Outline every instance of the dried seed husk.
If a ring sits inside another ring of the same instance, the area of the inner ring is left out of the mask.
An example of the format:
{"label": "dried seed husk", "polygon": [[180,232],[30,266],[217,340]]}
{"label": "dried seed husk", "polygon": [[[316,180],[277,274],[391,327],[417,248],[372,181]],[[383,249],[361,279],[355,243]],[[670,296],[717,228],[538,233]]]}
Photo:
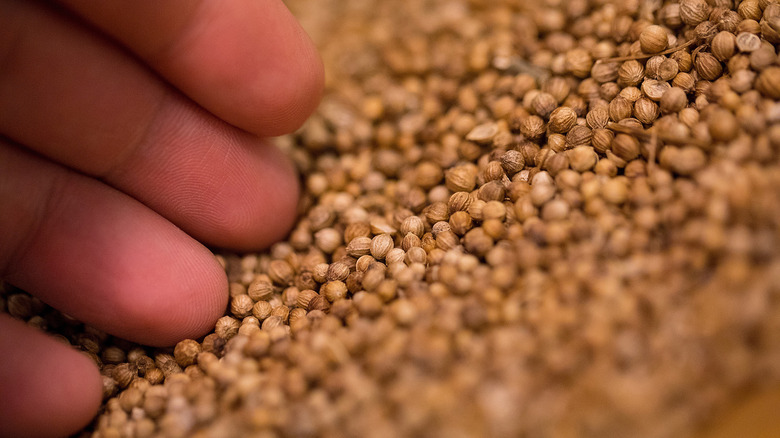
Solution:
{"label": "dried seed husk", "polygon": [[710,6],[703,0],[681,0],[680,5],[680,18],[686,25],[695,26],[708,19],[710,12]]}
{"label": "dried seed husk", "polygon": [[666,31],[663,27],[656,25],[649,25],[643,30],[639,36],[639,40],[642,51],[649,54],[663,52],[668,46],[668,36]]}
{"label": "dried seed husk", "polygon": [[694,59],[694,65],[696,70],[700,77],[706,80],[713,81],[719,78],[723,72],[723,68],[720,62],[711,53],[705,52],[699,52]]}
{"label": "dried seed husk", "polygon": [[757,90],[766,96],[775,99],[780,99],[780,67],[769,67],[760,72],[757,79],[756,78],[755,86]]}

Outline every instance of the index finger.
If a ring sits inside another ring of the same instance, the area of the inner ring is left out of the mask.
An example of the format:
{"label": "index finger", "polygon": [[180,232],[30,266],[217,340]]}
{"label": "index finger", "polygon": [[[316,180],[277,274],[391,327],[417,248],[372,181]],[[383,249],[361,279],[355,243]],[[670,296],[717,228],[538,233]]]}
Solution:
{"label": "index finger", "polygon": [[281,0],[239,0],[226,2],[182,0],[161,2],[154,0],[120,0],[109,2],[97,2],[89,0],[58,0],[71,10],[117,40],[192,99],[220,118],[242,129],[264,136],[274,136],[290,132],[300,126],[319,103],[324,82],[322,63],[312,42]]}

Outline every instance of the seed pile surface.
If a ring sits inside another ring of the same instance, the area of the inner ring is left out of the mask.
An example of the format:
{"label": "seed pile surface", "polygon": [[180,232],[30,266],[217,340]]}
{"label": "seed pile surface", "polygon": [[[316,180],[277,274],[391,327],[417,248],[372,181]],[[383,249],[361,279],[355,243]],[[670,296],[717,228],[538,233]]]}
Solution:
{"label": "seed pile surface", "polygon": [[231,299],[226,314],[205,339],[183,341],[170,350],[146,348],[108,337],[52,311],[20,291],[7,287],[2,302],[7,312],[55,332],[96,359],[104,375],[105,405],[88,434],[98,437],[203,436],[439,437],[596,436],[676,437],[690,435],[740,395],[780,383],[780,69],[778,58],[780,3],[769,0],[592,1],[362,0],[288,1],[320,46],[327,70],[327,92],[319,110],[298,133],[279,140],[300,168],[305,188],[298,221],[288,238],[264,253],[219,256],[229,274]]}

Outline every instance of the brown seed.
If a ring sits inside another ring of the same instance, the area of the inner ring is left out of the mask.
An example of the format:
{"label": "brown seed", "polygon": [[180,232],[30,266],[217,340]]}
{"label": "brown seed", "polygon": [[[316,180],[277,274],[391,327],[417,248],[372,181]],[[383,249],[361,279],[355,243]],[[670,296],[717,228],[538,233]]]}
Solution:
{"label": "brown seed", "polygon": [[473,224],[471,216],[465,211],[457,211],[450,216],[449,221],[450,226],[453,232],[460,236],[464,235],[468,231],[471,229]]}
{"label": "brown seed", "polygon": [[615,62],[607,62],[597,61],[593,66],[591,70],[591,76],[597,83],[601,84],[616,80],[618,78],[618,74],[619,64]]}
{"label": "brown seed", "polygon": [[659,18],[668,28],[675,29],[682,26],[683,24],[680,14],[680,7],[679,3],[672,3],[670,4],[665,4],[659,12]]}
{"label": "brown seed", "polygon": [[522,119],[520,123],[519,128],[520,133],[528,139],[533,140],[537,139],[545,133],[546,127],[544,120],[540,117],[536,115],[530,115]]}
{"label": "brown seed", "polygon": [[255,303],[252,309],[252,315],[256,318],[261,321],[270,316],[272,309],[272,305],[267,301],[259,301]]}
{"label": "brown seed", "polygon": [[597,155],[593,148],[588,146],[577,146],[567,152],[569,164],[573,170],[580,172],[584,172],[594,167],[598,159]]}
{"label": "brown seed", "polygon": [[634,86],[638,85],[644,77],[644,66],[636,60],[629,60],[622,63],[618,71],[618,75],[617,82],[621,87]]}
{"label": "brown seed", "polygon": [[672,81],[672,86],[677,87],[683,89],[687,93],[693,90],[695,85],[695,81],[693,77],[689,73],[681,72],[676,75]]}
{"label": "brown seed", "polygon": [[441,202],[435,202],[431,204],[424,208],[422,212],[426,219],[429,224],[433,224],[440,221],[447,221],[449,213],[448,207],[446,203],[439,201]]}
{"label": "brown seed", "polygon": [[[479,198],[485,202],[494,200],[499,201],[503,201],[506,195],[505,187],[502,182],[496,181],[490,181],[482,186],[479,190]],[[448,216],[441,219],[442,220],[447,220]]]}
{"label": "brown seed", "polygon": [[[422,244],[422,240],[416,234],[409,233],[401,240],[401,250],[407,251],[413,247],[420,247]],[[374,260],[373,257],[370,259]]]}
{"label": "brown seed", "polygon": [[643,97],[635,102],[633,114],[641,123],[650,124],[659,116],[659,108],[657,104],[647,97]]}
{"label": "brown seed", "polygon": [[350,268],[348,264],[344,262],[335,262],[328,265],[328,269],[325,277],[327,281],[342,281],[346,279],[350,273]]}
{"label": "brown seed", "polygon": [[627,162],[632,160],[639,156],[640,150],[639,140],[630,135],[621,133],[616,135],[612,143],[611,151],[619,158]]}
{"label": "brown seed", "polygon": [[737,33],[745,32],[749,33],[753,33],[757,34],[760,32],[765,39],[769,40],[772,38],[766,38],[770,35],[766,35],[762,28],[761,24],[755,20],[751,19],[744,19],[738,23],[736,30]]}
{"label": "brown seed", "polygon": [[525,164],[525,161],[522,153],[516,150],[507,150],[501,157],[500,161],[501,165],[505,172],[507,176],[511,177],[512,176],[524,168]]}
{"label": "brown seed", "polygon": [[721,31],[712,39],[711,48],[713,56],[721,61],[726,61],[734,55],[736,44],[736,39],[733,33],[724,31]]}
{"label": "brown seed", "polygon": [[297,296],[296,301],[296,306],[301,309],[307,309],[311,300],[318,295],[316,291],[312,290],[301,290]]}
{"label": "brown seed", "polygon": [[678,70],[681,72],[689,72],[693,65],[692,55],[688,51],[684,50],[679,50],[669,55],[669,59],[671,59],[678,64]]}
{"label": "brown seed", "polygon": [[737,35],[736,40],[736,45],[738,49],[742,52],[753,52],[757,50],[761,47],[761,39],[755,34],[746,32],[742,32]]}
{"label": "brown seed", "polygon": [[674,60],[669,58],[665,58],[658,67],[656,74],[657,75],[656,79],[667,82],[675,78],[679,72],[679,67],[678,63]]}
{"label": "brown seed", "polygon": [[477,171],[475,166],[471,165],[461,165],[456,167],[452,168],[445,172],[445,183],[448,189],[452,190],[454,192],[469,192],[473,189],[476,182]]}
{"label": "brown seed", "polygon": [[697,42],[701,44],[709,44],[718,32],[719,30],[717,25],[711,21],[704,21],[695,27],[694,32],[695,37]]}
{"label": "brown seed", "polygon": [[586,122],[588,126],[592,129],[605,128],[609,122],[609,111],[605,108],[596,108],[588,112],[586,116]]}
{"label": "brown seed", "polygon": [[645,79],[642,84],[641,89],[645,95],[649,98],[654,101],[659,101],[663,95],[671,86],[668,82],[661,81],[650,79]]}
{"label": "brown seed", "polygon": [[263,321],[261,328],[264,331],[270,334],[270,332],[276,328],[284,325],[282,317],[277,315],[272,315]]}
{"label": "brown seed", "polygon": [[768,67],[761,72],[756,80],[755,85],[756,89],[764,95],[773,99],[780,99],[780,67]]}
{"label": "brown seed", "polygon": [[702,150],[693,146],[687,146],[680,149],[677,153],[675,159],[672,163],[672,169],[677,173],[681,175],[691,175],[701,169],[706,165],[707,160],[706,156]]}
{"label": "brown seed", "polygon": [[443,176],[443,172],[441,168],[438,164],[428,161],[422,161],[415,168],[415,183],[420,187],[427,189],[429,189],[440,183]]}
{"label": "brown seed", "polygon": [[358,237],[353,239],[348,243],[346,247],[346,251],[347,255],[356,258],[370,253],[371,238],[367,237]]}
{"label": "brown seed", "polygon": [[721,76],[723,69],[721,64],[711,53],[705,52],[699,52],[694,59],[694,66],[700,77],[706,80],[713,81]]}
{"label": "brown seed", "polygon": [[566,133],[574,126],[577,120],[577,115],[571,108],[563,106],[557,108],[550,113],[548,128],[551,132],[558,133]]}
{"label": "brown seed", "polygon": [[221,339],[228,340],[237,334],[238,330],[240,326],[240,322],[234,318],[227,316],[223,316],[217,320],[215,327],[215,332]]}
{"label": "brown seed", "polygon": [[327,299],[321,295],[317,295],[310,300],[308,306],[307,310],[310,312],[319,311],[326,311],[331,307]]}
{"label": "brown seed", "polygon": [[474,127],[466,136],[467,140],[482,144],[487,144],[491,142],[491,141],[499,131],[498,124],[491,122],[483,124]]}
{"label": "brown seed", "polygon": [[609,118],[616,122],[632,116],[633,106],[630,101],[622,97],[618,96],[610,102],[609,107]]}
{"label": "brown seed", "polygon": [[737,10],[740,16],[746,19],[760,20],[762,16],[762,9],[759,5],[759,2],[756,0],[744,0],[738,6]]}
{"label": "brown seed", "polygon": [[614,132],[608,129],[599,128],[592,131],[592,144],[595,151],[602,154],[606,152],[610,147],[614,136]]}
{"label": "brown seed", "polygon": [[250,314],[255,303],[249,295],[245,294],[240,294],[235,296],[231,297],[230,302],[230,311],[235,317],[242,318],[247,316]]}
{"label": "brown seed", "polygon": [[728,141],[734,139],[739,132],[739,126],[736,117],[729,111],[722,109],[718,109],[710,114],[708,125],[711,138],[717,141]]}
{"label": "brown seed", "polygon": [[445,251],[454,248],[458,246],[460,242],[458,236],[454,232],[450,231],[439,233],[436,237],[436,246],[441,249]]}
{"label": "brown seed", "polygon": [[291,265],[286,260],[272,260],[268,268],[268,275],[273,283],[282,286],[291,285],[294,278],[295,273]]}
{"label": "brown seed", "polygon": [[343,233],[344,241],[349,242],[358,237],[371,237],[371,226],[363,220],[358,222],[354,222],[347,225]]}
{"label": "brown seed", "polygon": [[329,281],[322,286],[320,290],[320,294],[328,300],[328,302],[332,303],[337,300],[345,298],[347,293],[347,287],[345,283],[341,281]]}
{"label": "brown seed", "polygon": [[486,165],[485,165],[482,171],[482,177],[485,182],[497,180],[501,180],[505,177],[505,173],[500,161],[491,161]]}
{"label": "brown seed", "polygon": [[587,77],[590,73],[593,63],[593,59],[588,51],[580,48],[575,48],[566,52],[565,59],[566,70],[576,77],[581,78]]}
{"label": "brown seed", "polygon": [[666,31],[663,27],[656,25],[649,25],[641,33],[639,37],[640,46],[643,52],[651,54],[660,52],[666,49],[668,45],[668,36]]}
{"label": "brown seed", "polygon": [[764,43],[756,50],[750,53],[749,58],[751,68],[756,71],[761,71],[777,62],[777,58],[774,47],[771,45]]}
{"label": "brown seed", "polygon": [[691,26],[695,26],[709,18],[710,8],[705,0],[680,0],[680,17],[683,22]]}
{"label": "brown seed", "polygon": [[128,363],[122,363],[115,367],[112,373],[112,377],[117,384],[121,388],[125,388],[129,386],[132,380],[136,378],[138,374],[135,366]]}
{"label": "brown seed", "polygon": [[547,118],[558,105],[557,101],[554,96],[548,93],[544,92],[539,92],[533,100],[531,104],[534,111],[537,115],[543,118]]}
{"label": "brown seed", "polygon": [[558,76],[553,76],[546,80],[542,85],[541,91],[548,93],[559,103],[562,103],[570,93],[571,89],[569,82],[565,78]]}
{"label": "brown seed", "polygon": [[[371,242],[370,248],[370,252],[372,256],[378,260],[382,260],[386,255],[394,246],[394,242],[392,237],[388,234],[381,234],[374,237]],[[446,210],[446,205],[443,203],[441,203],[444,207]]]}
{"label": "brown seed", "polygon": [[183,368],[195,363],[198,355],[202,350],[201,346],[197,341],[190,339],[186,339],[176,344],[174,351],[174,357],[178,365]]}
{"label": "brown seed", "polygon": [[325,229],[318,231],[314,234],[314,241],[317,248],[327,254],[333,253],[343,243],[342,234],[333,228],[325,228]]}
{"label": "brown seed", "polygon": [[145,373],[144,377],[149,383],[153,385],[157,385],[163,382],[165,378],[165,373],[160,369],[155,367],[150,369]]}
{"label": "brown seed", "polygon": [[[273,309],[271,314],[269,318],[277,317],[281,318],[282,323],[287,322],[289,316],[290,308],[286,305],[279,305]],[[295,297],[296,298],[293,302],[293,306],[297,299],[297,293]]]}
{"label": "brown seed", "polygon": [[688,99],[685,91],[677,87],[672,87],[664,93],[660,101],[660,109],[663,114],[675,113],[685,108],[688,102]]}

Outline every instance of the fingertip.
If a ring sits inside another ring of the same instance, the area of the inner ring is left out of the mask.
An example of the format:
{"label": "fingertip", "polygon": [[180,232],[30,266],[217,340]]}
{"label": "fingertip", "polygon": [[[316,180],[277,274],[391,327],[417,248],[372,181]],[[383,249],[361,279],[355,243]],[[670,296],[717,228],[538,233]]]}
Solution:
{"label": "fingertip", "polygon": [[0,314],[0,403],[3,407],[0,411],[0,436],[46,437],[67,436],[76,432],[88,424],[98,411],[102,397],[102,382],[96,366],[86,356],[32,328],[26,326],[21,322]]}
{"label": "fingertip", "polygon": [[150,61],[188,95],[215,115],[240,128],[264,137],[286,134],[299,128],[318,106],[324,90],[324,65],[314,43],[282,1],[251,2],[237,2],[227,9],[222,3],[203,3],[193,24],[170,49]]}
{"label": "fingertip", "polygon": [[154,258],[145,259],[136,255],[133,261],[135,269],[127,275],[117,275],[100,279],[114,292],[106,306],[112,309],[115,316],[112,321],[103,321],[102,325],[111,325],[110,333],[129,340],[152,346],[170,346],[183,339],[200,337],[213,329],[217,319],[224,315],[228,298],[228,282],[225,272],[211,252],[195,241],[175,239],[169,242],[159,241]]}
{"label": "fingertip", "polygon": [[262,79],[267,85],[259,87],[261,91],[255,99],[257,111],[250,114],[259,114],[263,116],[254,119],[254,124],[248,125],[253,132],[266,136],[276,136],[286,134],[297,130],[316,109],[320,102],[323,94],[325,79],[323,63],[320,56],[306,34],[301,31],[303,33],[300,51],[280,67],[279,71],[270,73],[266,78]]}
{"label": "fingertip", "polygon": [[272,145],[265,143],[253,148],[244,148],[249,158],[242,166],[236,167],[228,182],[231,186],[226,195],[217,201],[220,206],[204,212],[203,222],[208,225],[199,227],[203,234],[195,233],[201,240],[216,246],[241,251],[250,251],[266,248],[283,239],[290,231],[296,218],[300,190],[298,173],[288,156]]}

